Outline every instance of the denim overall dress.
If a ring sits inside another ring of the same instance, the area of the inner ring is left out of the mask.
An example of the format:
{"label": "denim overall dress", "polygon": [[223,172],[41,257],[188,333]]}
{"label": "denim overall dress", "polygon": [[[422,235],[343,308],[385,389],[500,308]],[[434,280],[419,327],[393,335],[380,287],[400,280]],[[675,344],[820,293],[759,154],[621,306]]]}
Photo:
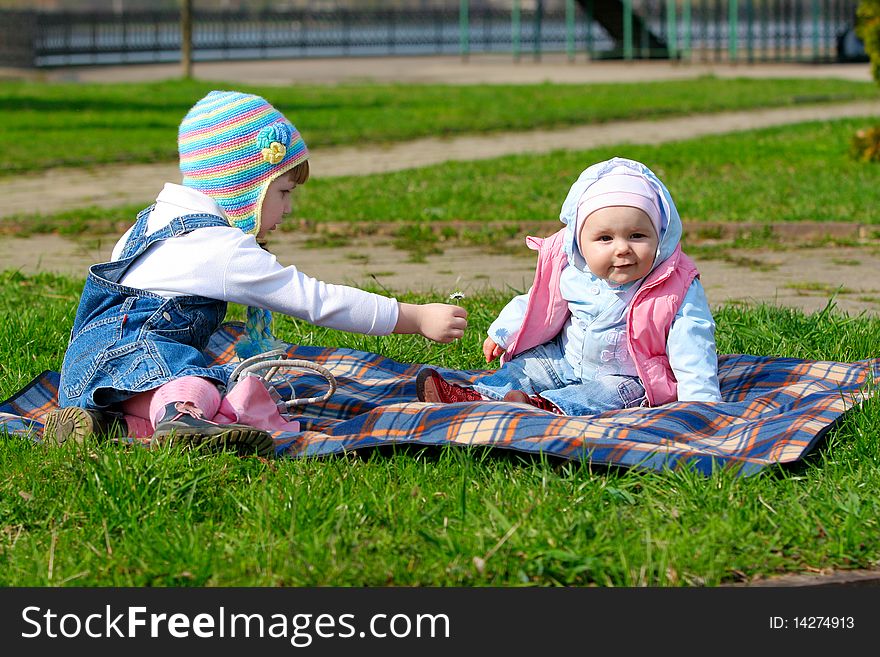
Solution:
{"label": "denim overall dress", "polygon": [[155,294],[119,284],[126,271],[151,245],[205,227],[230,225],[221,217],[209,214],[189,214],[174,219],[167,225],[149,236],[145,235],[148,217],[154,205],[141,211],[118,260],[91,266],[81,297],[62,367],[58,394],[60,406],[75,406],[92,409],[106,409],[138,393],[154,389],[169,381],[188,375],[203,377],[215,382],[223,393],[231,371],[230,366],[211,366],[204,352],[210,337],[226,316],[227,302],[194,295],[167,299]]}

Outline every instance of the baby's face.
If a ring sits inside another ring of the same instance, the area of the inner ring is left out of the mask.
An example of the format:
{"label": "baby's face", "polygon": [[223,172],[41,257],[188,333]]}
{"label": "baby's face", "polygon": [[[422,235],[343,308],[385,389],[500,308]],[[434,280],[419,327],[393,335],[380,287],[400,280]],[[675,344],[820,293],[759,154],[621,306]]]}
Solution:
{"label": "baby's face", "polygon": [[578,237],[578,243],[582,254],[591,272],[598,276],[615,284],[625,284],[639,279],[650,273],[658,245],[658,238],[650,219],[646,213],[636,208],[624,206],[613,206],[600,209],[590,214],[584,221]]}
{"label": "baby's face", "polygon": [[268,187],[261,206],[260,219],[260,229],[257,235],[257,240],[261,241],[280,224],[283,217],[291,212],[291,195],[296,185],[289,173],[281,176],[273,181]]}

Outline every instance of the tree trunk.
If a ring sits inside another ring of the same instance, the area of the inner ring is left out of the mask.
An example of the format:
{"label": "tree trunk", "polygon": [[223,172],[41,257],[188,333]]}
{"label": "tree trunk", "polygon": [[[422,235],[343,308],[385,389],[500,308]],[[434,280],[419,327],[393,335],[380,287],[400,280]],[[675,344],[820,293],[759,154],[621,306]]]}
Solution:
{"label": "tree trunk", "polygon": [[181,0],[181,13],[180,18],[181,40],[181,52],[182,74],[184,79],[192,79],[192,0]]}

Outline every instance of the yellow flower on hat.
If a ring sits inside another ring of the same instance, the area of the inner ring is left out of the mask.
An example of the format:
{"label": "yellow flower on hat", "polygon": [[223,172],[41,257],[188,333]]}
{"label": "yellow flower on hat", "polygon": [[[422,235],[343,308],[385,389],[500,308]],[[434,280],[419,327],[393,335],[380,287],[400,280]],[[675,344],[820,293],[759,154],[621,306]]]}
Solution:
{"label": "yellow flower on hat", "polygon": [[287,147],[283,144],[279,142],[272,142],[269,147],[262,148],[261,151],[264,161],[274,165],[280,163],[286,155]]}

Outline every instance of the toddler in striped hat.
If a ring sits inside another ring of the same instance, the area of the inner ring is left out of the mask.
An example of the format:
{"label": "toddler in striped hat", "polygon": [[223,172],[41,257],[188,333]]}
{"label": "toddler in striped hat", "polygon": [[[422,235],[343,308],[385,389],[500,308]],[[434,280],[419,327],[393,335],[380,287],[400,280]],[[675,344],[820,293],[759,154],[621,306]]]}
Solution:
{"label": "toddler in striped hat", "polygon": [[261,205],[272,182],[291,171],[295,184],[301,184],[308,179],[308,150],[299,132],[278,110],[261,97],[233,91],[212,91],[192,107],[181,122],[178,133],[178,144],[183,185],[201,192],[215,200],[231,223],[246,233],[261,235]]}
{"label": "toddler in striped hat", "polygon": [[443,344],[462,337],[467,324],[465,309],[451,304],[409,304],[353,287],[322,282],[289,265],[284,266],[264,247],[267,236],[291,210],[291,192],[309,179],[308,149],[297,128],[264,98],[243,92],[214,90],[194,104],[180,123],[178,139],[182,184],[167,182],[154,204],[140,212],[134,225],[118,240],[109,262],[90,266],[61,371],[58,408],[46,417],[44,435],[58,443],[126,431],[129,436],[151,439],[153,444],[180,443],[268,456],[275,452],[270,431],[298,431],[298,423],[290,420],[258,377],[246,377],[227,391],[235,364],[217,366],[206,353],[210,338],[223,322],[229,301],[248,307],[245,334],[235,349],[243,359],[285,346],[270,334],[271,312],[282,313],[324,327],[369,335],[418,334]]}

